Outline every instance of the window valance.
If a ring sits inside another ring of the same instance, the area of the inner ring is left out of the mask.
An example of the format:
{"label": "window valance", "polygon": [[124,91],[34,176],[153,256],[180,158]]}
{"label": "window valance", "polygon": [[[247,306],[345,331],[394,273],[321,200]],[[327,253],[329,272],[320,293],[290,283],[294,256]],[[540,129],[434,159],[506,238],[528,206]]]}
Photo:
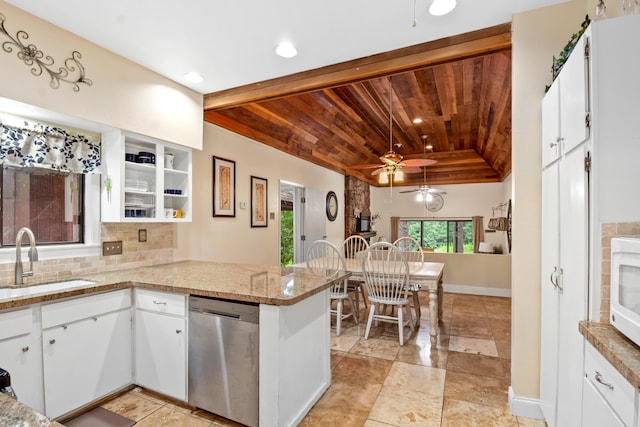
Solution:
{"label": "window valance", "polygon": [[0,162],[9,166],[25,168],[41,168],[81,174],[89,174],[100,173],[100,140],[52,125],[47,125],[7,116],[0,116]]}

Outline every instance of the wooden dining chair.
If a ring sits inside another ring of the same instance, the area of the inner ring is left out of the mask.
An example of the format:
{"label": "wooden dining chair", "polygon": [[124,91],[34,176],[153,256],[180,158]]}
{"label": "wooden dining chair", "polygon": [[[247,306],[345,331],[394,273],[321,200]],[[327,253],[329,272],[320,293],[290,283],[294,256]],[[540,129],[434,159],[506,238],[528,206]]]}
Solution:
{"label": "wooden dining chair", "polygon": [[[404,236],[399,238],[394,242],[394,246],[398,247],[402,251],[410,265],[410,271],[419,271],[424,265],[424,252],[419,242],[411,236]],[[421,318],[421,308],[419,298],[420,285],[416,283],[409,283],[409,291],[411,294],[413,303],[412,304],[417,321]]]}
{"label": "wooden dining chair", "polygon": [[[345,259],[360,259],[364,256],[366,249],[370,246],[367,240],[361,236],[357,235],[349,236],[343,243],[342,248],[342,253]],[[356,312],[360,315],[359,306],[360,300],[362,300],[366,310],[368,307],[366,295],[364,290],[365,286],[363,281],[355,280],[348,280],[348,289],[354,291]]]}
{"label": "wooden dining chair", "polygon": [[[330,242],[323,240],[317,240],[309,248],[307,252],[307,267],[317,274],[327,278],[335,277],[347,271],[344,258],[338,248]],[[358,324],[358,318],[352,296],[353,291],[348,290],[348,280],[344,279],[333,284],[330,289],[330,297],[332,301],[336,301],[336,309],[331,309],[331,313],[336,315],[336,335],[340,336],[341,332],[342,320],[351,316],[353,316],[355,323]],[[342,313],[344,309],[343,304],[344,300],[348,300],[351,312],[346,314]]]}
{"label": "wooden dining chair", "polygon": [[[373,244],[366,250],[366,254],[362,261],[362,269],[368,294],[370,305],[365,335],[365,339],[368,339],[373,320],[398,323],[399,339],[400,345],[404,345],[404,337],[403,330],[406,323],[414,331],[414,321],[409,304],[408,290],[409,278],[409,266],[402,252],[394,245],[384,242]],[[388,306],[398,308],[394,316],[394,309],[388,315],[384,309]],[[408,320],[404,320],[403,309],[406,309]],[[374,250],[377,256],[369,256]]]}

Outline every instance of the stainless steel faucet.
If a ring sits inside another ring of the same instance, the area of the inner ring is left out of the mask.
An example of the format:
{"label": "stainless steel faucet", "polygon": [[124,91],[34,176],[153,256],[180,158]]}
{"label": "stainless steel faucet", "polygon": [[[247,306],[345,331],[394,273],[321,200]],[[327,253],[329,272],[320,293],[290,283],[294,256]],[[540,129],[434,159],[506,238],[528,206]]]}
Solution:
{"label": "stainless steel faucet", "polygon": [[[33,269],[33,262],[38,260],[38,255],[35,237],[32,231],[26,227],[22,227],[18,232],[16,238],[16,250],[15,273],[15,285],[22,285],[24,277],[32,276],[34,274]],[[23,266],[21,256],[21,248],[23,237],[26,232],[29,239],[30,247],[28,254],[30,265],[30,270],[26,272],[23,271]]]}

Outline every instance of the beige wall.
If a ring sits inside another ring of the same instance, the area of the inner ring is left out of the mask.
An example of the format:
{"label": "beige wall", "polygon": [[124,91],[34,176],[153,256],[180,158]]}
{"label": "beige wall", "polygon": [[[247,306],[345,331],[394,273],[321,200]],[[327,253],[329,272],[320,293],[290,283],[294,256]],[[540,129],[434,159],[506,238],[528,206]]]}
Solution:
{"label": "beige wall", "polygon": [[[344,176],[315,165],[210,124],[205,124],[203,152],[194,152],[193,160],[193,223],[178,225],[178,245],[175,255],[176,259],[211,260],[215,261],[279,265],[279,181],[282,180],[321,190],[325,193],[331,190],[336,193],[339,203],[339,219],[344,214]],[[245,202],[247,209],[236,208],[236,218],[212,217],[212,155],[236,161],[236,190],[237,204]],[[275,220],[269,219],[268,228],[250,228],[250,175],[266,178],[268,182],[268,211],[275,214]],[[343,241],[344,220],[328,221],[325,216],[327,239],[336,244]]]}
{"label": "beige wall", "polygon": [[441,262],[445,264],[443,276],[443,284],[445,292],[450,292],[499,296],[511,296],[511,256],[505,254],[501,255],[495,254],[461,254],[439,253],[424,253],[425,262]]}
{"label": "beige wall", "polygon": [[514,244],[512,254],[512,346],[511,383],[513,394],[518,397],[535,399],[539,397],[540,311],[540,287],[541,179],[541,112],[540,105],[545,86],[551,83],[550,69],[553,55],[558,55],[573,33],[577,31],[585,15],[587,6],[585,0],[575,0],[566,3],[516,15],[513,20],[512,35],[513,47],[512,60],[513,87],[512,102],[512,150],[513,226]]}
{"label": "beige wall", "polygon": [[[190,147],[202,148],[203,96],[89,42],[22,11],[0,0],[0,12],[6,17],[5,28],[13,37],[20,29],[30,35],[27,41],[54,59],[54,70],[61,66],[74,50],[82,54],[80,61],[86,71],[86,77],[94,82],[91,86],[81,85],[78,92],[74,92],[70,84],[62,82],[58,89],[51,88],[46,74],[39,76],[32,75],[28,66],[17,57],[15,48],[10,54],[0,49],[0,68],[2,75],[0,82],[0,96],[78,118],[154,137]],[[8,40],[5,35],[0,35],[0,43]]]}

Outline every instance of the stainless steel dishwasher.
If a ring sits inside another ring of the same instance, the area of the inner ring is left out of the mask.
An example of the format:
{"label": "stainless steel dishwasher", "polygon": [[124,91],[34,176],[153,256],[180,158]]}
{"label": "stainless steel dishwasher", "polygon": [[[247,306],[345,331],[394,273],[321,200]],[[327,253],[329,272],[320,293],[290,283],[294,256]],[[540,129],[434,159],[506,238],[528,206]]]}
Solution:
{"label": "stainless steel dishwasher", "polygon": [[248,426],[257,426],[259,410],[259,305],[241,303],[191,296],[189,317],[188,386],[188,401],[192,405]]}

